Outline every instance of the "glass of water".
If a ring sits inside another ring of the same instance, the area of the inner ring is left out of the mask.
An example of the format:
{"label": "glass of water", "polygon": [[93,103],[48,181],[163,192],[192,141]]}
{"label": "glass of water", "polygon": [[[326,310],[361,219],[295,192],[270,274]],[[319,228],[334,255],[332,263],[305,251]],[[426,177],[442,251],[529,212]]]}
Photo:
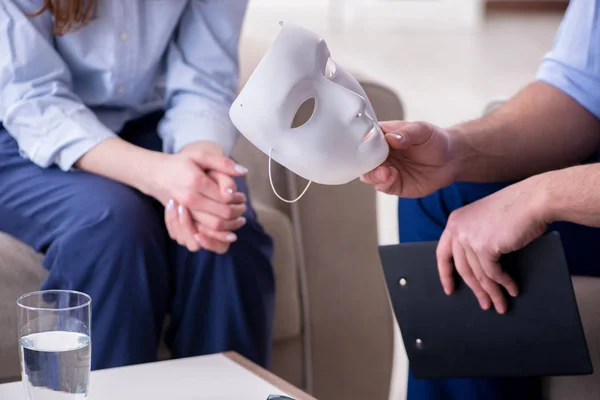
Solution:
{"label": "glass of water", "polygon": [[49,290],[30,293],[22,296],[17,302],[19,310],[19,338],[22,378],[29,400],[79,400],[87,398],[91,365],[91,297],[83,293],[63,290]]}

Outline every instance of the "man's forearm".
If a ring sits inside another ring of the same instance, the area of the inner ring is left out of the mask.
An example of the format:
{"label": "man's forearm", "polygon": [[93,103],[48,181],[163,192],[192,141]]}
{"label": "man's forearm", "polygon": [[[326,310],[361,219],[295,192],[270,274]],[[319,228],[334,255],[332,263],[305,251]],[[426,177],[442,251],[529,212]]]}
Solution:
{"label": "man's forearm", "polygon": [[103,141],[88,152],[76,162],[75,166],[82,170],[109,178],[135,188],[147,194],[150,190],[152,183],[152,176],[149,172],[164,154],[148,150],[131,144],[120,138],[114,137]]}
{"label": "man's forearm", "polygon": [[577,103],[574,99],[555,88],[542,82],[536,82],[527,86],[518,94],[489,115],[477,120],[452,127],[448,130],[452,137],[453,148],[451,149],[457,181],[483,182],[516,180],[547,171],[571,166],[582,161],[594,152],[600,144],[600,121]]}
{"label": "man's forearm", "polygon": [[589,164],[546,173],[530,178],[539,194],[540,206],[544,218],[549,223],[557,221],[565,221],[593,227],[600,227],[600,164]]}

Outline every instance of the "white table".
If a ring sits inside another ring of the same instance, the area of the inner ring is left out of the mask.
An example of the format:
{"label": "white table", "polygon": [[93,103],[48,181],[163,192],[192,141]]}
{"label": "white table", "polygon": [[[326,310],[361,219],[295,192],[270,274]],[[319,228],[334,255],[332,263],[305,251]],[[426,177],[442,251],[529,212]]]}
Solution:
{"label": "white table", "polygon": [[[241,400],[266,400],[270,394],[286,395],[297,400],[313,400],[315,399],[286,382],[235,353],[222,354],[205,356],[96,371],[91,374],[89,400]],[[0,385],[0,400],[26,400],[24,389],[21,382]]]}

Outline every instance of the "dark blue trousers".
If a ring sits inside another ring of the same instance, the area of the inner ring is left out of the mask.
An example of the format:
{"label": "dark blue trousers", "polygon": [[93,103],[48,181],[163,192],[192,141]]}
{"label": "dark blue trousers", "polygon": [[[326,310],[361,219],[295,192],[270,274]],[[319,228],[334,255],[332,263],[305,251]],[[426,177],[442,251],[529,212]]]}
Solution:
{"label": "dark blue trousers", "polygon": [[[250,206],[246,215],[247,224],[237,232],[238,239],[224,256],[203,250],[193,254],[169,238],[163,219],[164,209],[161,204],[133,189],[111,180],[81,171],[64,172],[54,167],[42,169],[20,156],[17,144],[0,124],[0,230],[20,239],[45,254],[43,266],[50,272],[41,289],[70,289],[88,293],[92,298],[92,370],[155,361],[166,315],[170,316],[165,340],[176,358],[234,350],[263,366],[267,366],[270,354],[274,301],[274,276],[271,263],[273,247],[272,240],[263,230]],[[146,148],[158,150],[162,147],[155,129],[161,115],[157,113],[128,124],[120,134],[124,139]],[[247,193],[245,181],[237,179],[238,189]]]}
{"label": "dark blue trousers", "polygon": [[[452,211],[497,191],[508,185],[503,183],[489,184],[457,183],[422,199],[399,199],[399,233],[401,242],[413,242],[438,240]],[[407,400],[534,400],[541,399],[541,388],[540,381],[536,379],[472,379],[422,380],[416,379],[409,372],[408,393]],[[598,262],[597,245],[600,241],[600,230],[563,222],[554,224],[548,229],[560,232],[565,250],[567,260],[572,274],[583,275],[600,276],[600,266]]]}

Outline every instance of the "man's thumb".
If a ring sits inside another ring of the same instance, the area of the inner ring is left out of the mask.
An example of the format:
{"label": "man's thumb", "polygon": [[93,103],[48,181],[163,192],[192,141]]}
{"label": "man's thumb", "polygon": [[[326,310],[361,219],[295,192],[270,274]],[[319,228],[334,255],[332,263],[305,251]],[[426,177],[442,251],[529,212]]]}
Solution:
{"label": "man's thumb", "polygon": [[395,124],[394,129],[386,130],[386,128],[393,128],[390,126],[385,126],[382,124],[383,131],[386,132],[385,136],[388,143],[393,149],[405,149],[414,146],[424,144],[431,138],[434,133],[434,127],[429,124],[421,122],[409,122],[405,123]]}

